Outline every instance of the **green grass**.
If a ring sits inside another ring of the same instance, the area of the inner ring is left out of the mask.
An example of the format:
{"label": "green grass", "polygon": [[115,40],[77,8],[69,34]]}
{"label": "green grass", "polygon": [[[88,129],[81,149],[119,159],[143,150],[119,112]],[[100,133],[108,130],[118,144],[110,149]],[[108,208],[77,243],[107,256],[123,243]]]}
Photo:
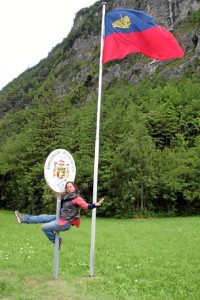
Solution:
{"label": "green grass", "polygon": [[47,300],[59,299],[66,300],[117,300],[130,299],[143,300],[160,299],[158,300],[183,299],[200,300],[200,253],[199,249],[200,241],[200,217],[130,220],[101,219],[97,218],[96,231],[95,262],[95,276],[91,279],[89,275],[91,218],[82,218],[80,229],[74,228],[67,232],[63,232],[60,236],[65,239],[59,257],[59,277],[57,281],[53,279],[54,259],[54,247],[47,239],[41,230],[39,225],[18,225],[13,212],[0,211],[0,222],[1,226],[0,237],[0,299],[9,300],[30,300],[34,299]]}

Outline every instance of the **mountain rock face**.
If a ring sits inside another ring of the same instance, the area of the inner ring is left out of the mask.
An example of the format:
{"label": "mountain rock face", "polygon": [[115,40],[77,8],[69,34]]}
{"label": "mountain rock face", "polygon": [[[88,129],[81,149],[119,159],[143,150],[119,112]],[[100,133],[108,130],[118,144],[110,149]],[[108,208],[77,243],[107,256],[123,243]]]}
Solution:
{"label": "mountain rock face", "polygon": [[[134,61],[130,59],[124,59],[123,63],[119,60],[108,64],[104,69],[103,76],[103,82],[104,86],[111,84],[112,81],[119,80],[124,77],[134,84],[136,84],[147,77],[151,76],[160,68],[160,75],[170,78],[176,77],[180,78],[184,73],[186,69],[198,64],[199,60],[200,44],[200,31],[198,27],[185,30],[189,22],[189,17],[200,9],[200,0],[142,0],[118,0],[107,2],[106,12],[118,8],[129,8],[143,11],[150,15],[154,18],[155,23],[164,27],[172,32],[186,52],[186,56],[173,66],[164,67],[170,63],[167,61],[157,61],[149,59],[138,59]],[[68,77],[58,76],[57,85],[57,95],[59,99],[79,85],[81,85],[91,72],[91,69],[95,64],[98,65],[99,58],[96,50],[100,45],[100,29],[97,35],[92,32],[89,36],[84,34],[78,37],[74,42],[70,50],[71,55],[63,61],[56,67],[65,66],[73,65],[76,61],[85,66],[77,72],[68,73]],[[76,18],[72,30],[74,32],[79,29],[87,16],[80,15]],[[94,22],[96,18],[101,24],[101,2],[99,1],[93,16]],[[98,77],[97,72],[91,79],[91,84],[97,85]],[[194,72],[199,72],[199,67],[197,67]]]}
{"label": "mountain rock face", "polygon": [[200,1],[186,0],[151,0],[137,1],[121,0],[123,1],[117,0],[119,1],[115,1],[114,8],[122,7],[133,8],[131,9],[141,10],[145,12],[153,17],[156,23],[166,28],[171,29],[179,22],[186,18],[190,13],[197,11],[200,7]]}
{"label": "mountain rock face", "polygon": [[[84,8],[77,13],[70,33],[63,41],[52,49],[47,58],[42,60],[39,64],[23,73],[16,79],[5,87],[0,93],[0,115],[3,115],[11,109],[22,109],[28,106],[31,102],[35,91],[49,78],[50,74],[54,74],[55,78],[55,85],[56,97],[59,99],[74,92],[83,87],[88,89],[88,102],[92,94],[97,94],[98,88],[100,47],[101,41],[102,1],[97,1],[94,5],[89,8]],[[200,72],[200,30],[199,26],[200,20],[200,0],[107,0],[106,13],[117,8],[128,8],[143,11],[153,17],[155,23],[166,28],[172,32],[179,43],[185,51],[185,56],[181,59],[166,61],[159,61],[148,58],[140,54],[133,54],[128,56],[122,60],[117,60],[109,62],[103,65],[103,88],[115,82],[124,78],[134,85],[145,79],[156,75],[160,75],[172,79],[176,77],[180,78],[187,72],[199,76]]]}

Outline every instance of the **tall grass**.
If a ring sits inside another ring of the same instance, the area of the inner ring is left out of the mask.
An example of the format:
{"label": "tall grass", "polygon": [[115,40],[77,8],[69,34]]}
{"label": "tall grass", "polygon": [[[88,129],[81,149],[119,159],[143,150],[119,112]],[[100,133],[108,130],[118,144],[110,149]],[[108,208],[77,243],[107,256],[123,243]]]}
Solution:
{"label": "tall grass", "polygon": [[0,237],[0,299],[9,300],[33,300],[37,299],[44,300],[60,299],[65,300],[110,300],[137,299],[135,300],[152,299],[166,300],[175,299],[200,299],[200,253],[199,249],[200,241],[200,217],[132,220],[97,219],[96,230],[95,263],[95,276],[91,279],[89,275],[91,218],[82,218],[81,225],[79,229],[73,227],[70,231],[61,233],[60,235],[65,240],[59,255],[59,278],[56,282],[53,278],[54,258],[54,246],[50,243],[42,232],[39,224],[35,225],[22,224],[18,225],[13,212],[0,211],[0,222],[1,226]]}

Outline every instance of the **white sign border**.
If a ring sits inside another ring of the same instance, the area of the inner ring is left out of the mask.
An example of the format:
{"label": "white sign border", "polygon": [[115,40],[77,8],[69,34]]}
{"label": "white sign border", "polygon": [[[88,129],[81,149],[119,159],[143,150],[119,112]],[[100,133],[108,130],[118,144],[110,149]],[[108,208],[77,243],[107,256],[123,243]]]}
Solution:
{"label": "white sign border", "polygon": [[[63,149],[56,149],[49,154],[45,162],[44,169],[44,175],[47,185],[54,191],[58,193],[62,193],[65,192],[65,186],[68,181],[73,181],[75,180],[76,170],[75,162],[72,156],[67,150]],[[58,176],[54,174],[57,165],[58,167],[60,162],[61,165],[61,160],[64,167],[60,169],[65,172],[62,172],[61,177],[64,176],[64,178],[60,178],[58,173]],[[67,171],[66,169],[67,166]]]}

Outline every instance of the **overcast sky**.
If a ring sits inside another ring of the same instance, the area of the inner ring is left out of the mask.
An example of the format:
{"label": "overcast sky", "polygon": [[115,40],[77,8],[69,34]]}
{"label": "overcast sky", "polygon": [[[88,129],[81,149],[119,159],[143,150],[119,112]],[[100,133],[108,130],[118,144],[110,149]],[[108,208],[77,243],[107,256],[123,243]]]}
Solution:
{"label": "overcast sky", "polygon": [[0,0],[0,90],[7,84],[26,70],[35,65],[42,59],[46,57],[51,50],[66,37],[72,28],[75,15],[80,9],[90,6],[96,2],[97,0],[23,0]]}

